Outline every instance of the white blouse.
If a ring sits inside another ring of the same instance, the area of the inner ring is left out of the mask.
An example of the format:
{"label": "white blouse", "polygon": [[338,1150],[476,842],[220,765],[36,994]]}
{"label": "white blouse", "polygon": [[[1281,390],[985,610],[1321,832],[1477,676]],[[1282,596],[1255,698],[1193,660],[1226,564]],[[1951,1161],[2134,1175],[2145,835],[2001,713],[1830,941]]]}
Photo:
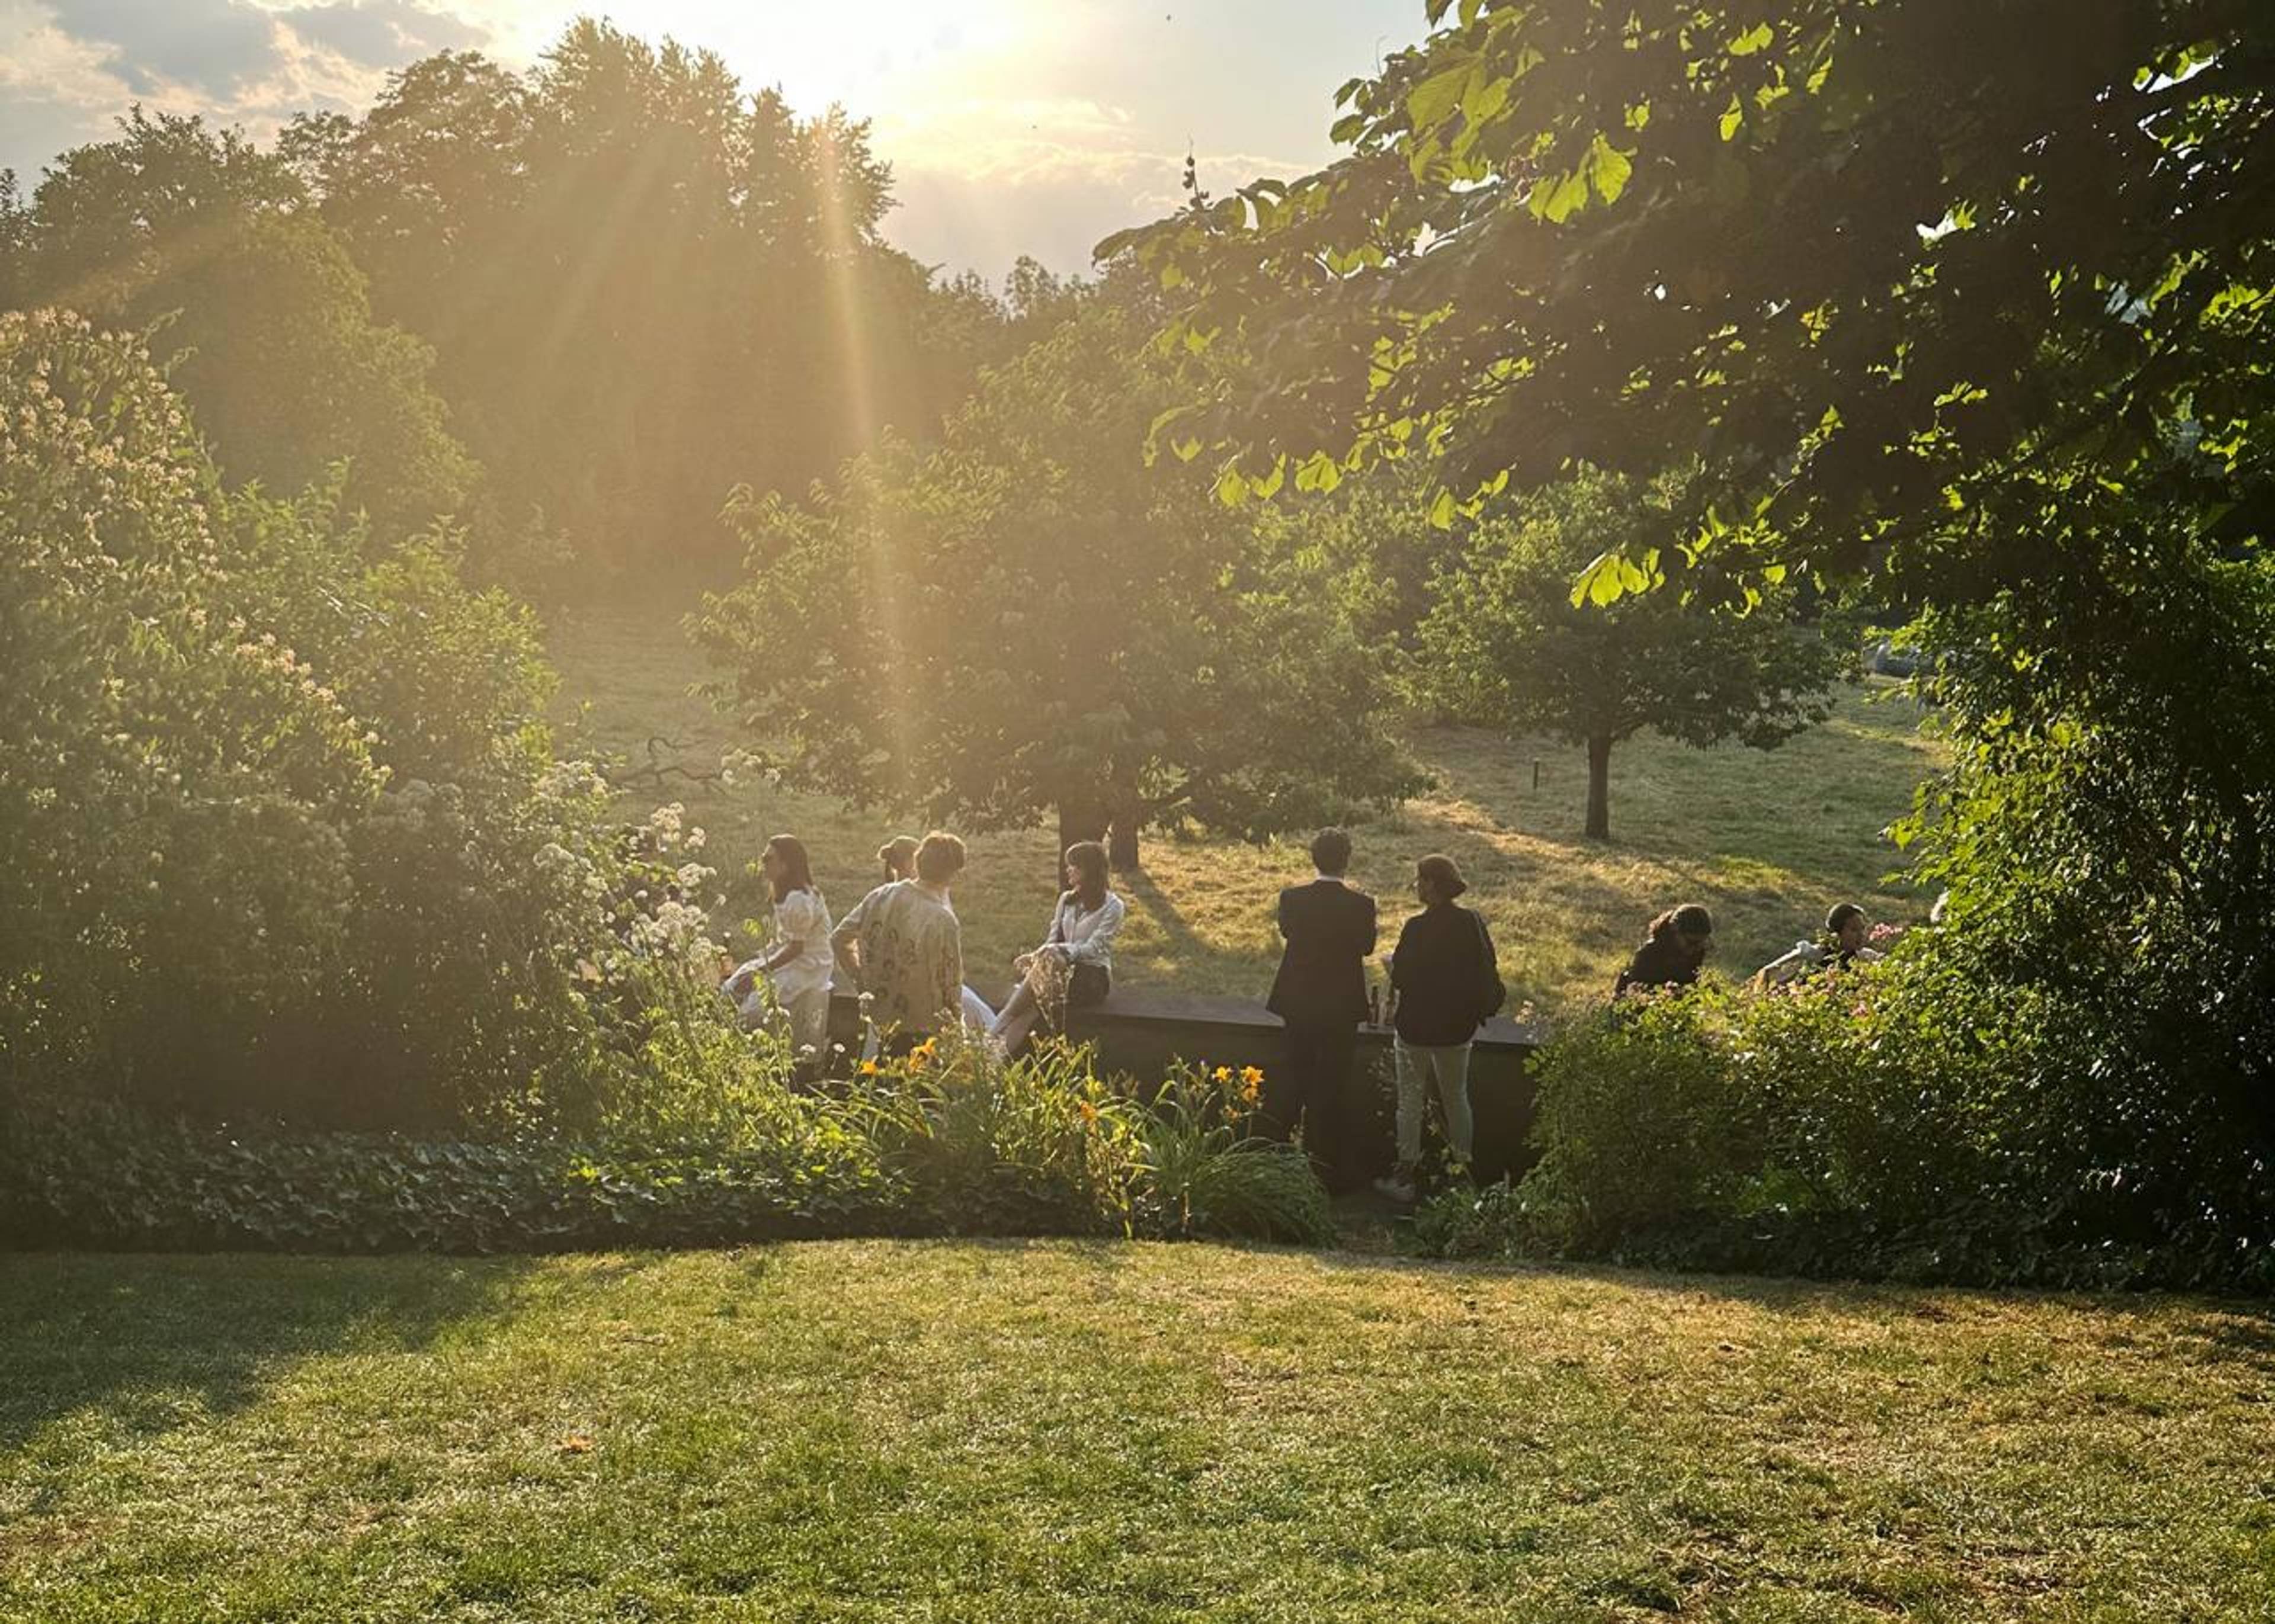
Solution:
{"label": "white blouse", "polygon": [[773,910],[774,938],[767,957],[793,943],[797,947],[797,956],[770,973],[770,978],[778,1000],[783,1002],[830,985],[834,966],[834,953],[830,943],[831,924],[824,902],[815,891],[802,888],[788,894]]}
{"label": "white blouse", "polygon": [[1078,892],[1069,891],[1062,895],[1044,946],[1062,948],[1069,964],[1093,964],[1111,971],[1111,946],[1126,916],[1126,904],[1118,895],[1109,890],[1097,908],[1085,910]]}

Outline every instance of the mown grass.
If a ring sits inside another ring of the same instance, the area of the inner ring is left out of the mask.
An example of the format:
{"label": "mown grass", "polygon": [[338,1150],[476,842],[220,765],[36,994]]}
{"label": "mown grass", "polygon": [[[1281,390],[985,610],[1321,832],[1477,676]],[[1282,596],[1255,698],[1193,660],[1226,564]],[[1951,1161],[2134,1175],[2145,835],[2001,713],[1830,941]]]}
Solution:
{"label": "mown grass", "polygon": [[[1601,997],[1651,914],[1679,901],[1704,901],[1721,921],[1717,963],[1742,976],[1812,930],[1832,902],[1853,897],[1898,920],[1924,915],[1925,899],[1886,880],[1901,858],[1884,834],[1939,758],[1910,701],[1881,686],[1845,691],[1832,722],[1771,753],[1729,747],[1702,752],[1646,736],[1614,755],[1610,845],[1582,837],[1584,756],[1550,742],[1513,742],[1470,729],[1429,729],[1416,742],[1440,787],[1391,816],[1357,826],[1355,879],[1382,898],[1387,925],[1408,912],[1412,859],[1434,849],[1456,857],[1493,927],[1514,1001],[1551,1008]],[[1310,872],[1301,838],[1258,848],[1233,842],[1151,839],[1142,875],[1123,885],[1133,908],[1116,962],[1122,983],[1182,992],[1260,995],[1278,952],[1272,909],[1277,888]],[[689,688],[707,674],[669,609],[633,608],[562,616],[549,643],[563,676],[563,706],[588,743],[630,762],[714,771],[723,748],[747,743]],[[892,818],[760,782],[725,788],[668,775],[635,783],[628,807],[682,799],[709,836],[736,921],[760,912],[760,887],[744,871],[772,833],[798,833],[817,857],[817,877],[833,907],[849,907],[874,880],[871,853],[896,827]],[[1009,960],[1040,937],[1054,892],[1048,830],[974,837],[971,866],[958,890],[970,978],[993,993],[1009,979]]]}
{"label": "mown grass", "polygon": [[2263,1311],[2171,1299],[2070,1300],[1683,1278],[1407,1265],[1381,1257],[1126,1244],[839,1243],[724,1253],[475,1261],[11,1257],[0,1267],[0,1615],[17,1624],[104,1620],[2264,1620],[2275,1611],[2275,1327]]}

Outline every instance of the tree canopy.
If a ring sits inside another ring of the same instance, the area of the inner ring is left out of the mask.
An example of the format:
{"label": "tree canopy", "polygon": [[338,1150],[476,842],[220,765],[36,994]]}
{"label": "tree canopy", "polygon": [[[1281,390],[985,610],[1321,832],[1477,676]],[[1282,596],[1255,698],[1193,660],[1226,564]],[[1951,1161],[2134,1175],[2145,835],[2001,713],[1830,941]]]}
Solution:
{"label": "tree canopy", "polygon": [[859,461],[809,506],[745,493],[733,512],[750,545],[747,580],[713,602],[699,635],[729,675],[729,699],[787,776],[864,802],[883,802],[980,826],[1018,825],[1055,808],[1063,837],[1096,836],[1113,826],[1122,862],[1134,863],[1140,827],[1188,822],[1253,837],[1319,822],[1357,803],[1388,801],[1419,782],[1385,729],[1379,658],[1330,580],[1287,539],[1222,508],[1177,471],[1147,468],[1134,451],[1147,419],[1170,397],[1167,375],[1138,359],[1141,319],[1102,298],[1041,343],[989,374],[931,454],[897,442]]}
{"label": "tree canopy", "polygon": [[[1227,339],[1249,363],[1239,386],[1201,390],[1160,435],[1187,456],[1213,447],[1227,493],[1326,484],[1375,459],[1423,452],[1440,459],[1442,508],[1551,480],[1573,459],[1647,477],[1672,449],[1706,459],[1686,542],[1764,578],[1796,564],[1833,575],[1882,563],[1888,590],[1918,601],[2030,581],[2046,560],[2024,537],[2035,516],[2093,481],[2128,483],[2256,533],[2249,471],[2267,465],[2275,240],[2275,22],[2256,0],[2042,0],[1603,4],[1600,0],[1431,0],[1432,35],[1340,92],[1347,156],[1299,181],[1267,180],[1103,246],[1135,250],[1186,303],[1170,336],[1195,347]],[[1588,585],[1606,599],[1690,555],[1607,559]],[[2195,454],[2182,464],[2163,456],[2169,427],[2188,422]]]}
{"label": "tree canopy", "polygon": [[524,586],[575,587],[558,566],[577,562],[586,586],[629,577],[723,578],[736,553],[717,509],[736,483],[797,489],[892,429],[928,441],[985,362],[1007,356],[1063,316],[1069,289],[1029,261],[1000,296],[971,276],[944,280],[883,240],[893,182],[862,121],[838,109],[802,117],[772,88],[748,93],[716,57],[585,19],[571,25],[534,68],[517,73],[473,53],[445,51],[405,66],[364,115],[303,114],[268,149],[196,119],[132,112],[114,139],[63,154],[30,193],[0,186],[0,306],[62,306],[139,330],[171,321],[159,346],[228,474],[292,492],[348,460],[347,500],[396,539],[448,512],[466,523],[477,563]]}
{"label": "tree canopy", "polygon": [[60,305],[132,329],[156,331],[173,382],[199,405],[199,425],[234,476],[291,494],[323,482],[333,462],[349,464],[345,496],[391,539],[402,539],[441,514],[464,511],[480,472],[449,430],[444,405],[429,381],[435,357],[427,344],[374,318],[366,281],[338,238],[305,210],[306,194],[286,165],[231,132],[211,131],[198,119],[137,110],[123,121],[118,139],[66,154],[11,222],[0,265],[0,306]]}

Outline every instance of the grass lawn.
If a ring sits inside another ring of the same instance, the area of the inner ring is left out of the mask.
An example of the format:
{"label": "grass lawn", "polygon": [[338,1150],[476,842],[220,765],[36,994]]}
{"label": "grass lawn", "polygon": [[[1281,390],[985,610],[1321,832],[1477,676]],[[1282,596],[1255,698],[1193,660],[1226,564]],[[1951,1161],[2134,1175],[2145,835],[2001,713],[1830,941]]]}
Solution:
{"label": "grass lawn", "polygon": [[[1693,749],[1647,736],[1614,754],[1610,845],[1582,837],[1584,753],[1553,743],[1516,743],[1469,729],[1430,729],[1417,743],[1440,787],[1391,817],[1357,827],[1354,878],[1384,900],[1387,924],[1409,911],[1412,859],[1435,849],[1458,859],[1494,930],[1513,1001],[1550,1008],[1602,996],[1651,914],[1679,901],[1704,901],[1721,922],[1717,963],[1742,976],[1813,929],[1831,903],[1851,896],[1899,920],[1924,915],[1925,898],[1882,883],[1901,859],[1883,833],[1939,759],[1909,702],[1880,687],[1845,691],[1833,721],[1775,752]],[[1272,906],[1278,888],[1311,872],[1301,839],[1267,846],[1153,838],[1146,842],[1144,874],[1121,883],[1132,906],[1115,963],[1123,985],[1262,996],[1277,955]],[[629,609],[563,617],[549,641],[563,677],[563,707],[591,745],[639,765],[654,759],[714,770],[722,748],[744,741],[688,688],[707,675],[670,610]],[[742,872],[770,834],[797,833],[815,855],[817,878],[834,909],[848,908],[875,880],[871,854],[903,820],[759,783],[727,789],[669,778],[635,789],[634,807],[679,798],[708,835],[737,921],[761,912],[762,886]],[[1009,982],[1009,960],[1041,937],[1054,895],[1050,832],[1041,829],[974,838],[971,865],[957,891],[970,978],[993,993]]]}
{"label": "grass lawn", "polygon": [[1127,1244],[835,1243],[722,1253],[473,1261],[0,1257],[0,1617],[8,1620],[993,1620],[1317,1619],[2264,1620],[2275,1611],[2275,1329],[2263,1312],[2175,1299],[2067,1300],[1689,1278],[1419,1266],[1375,1256]]}

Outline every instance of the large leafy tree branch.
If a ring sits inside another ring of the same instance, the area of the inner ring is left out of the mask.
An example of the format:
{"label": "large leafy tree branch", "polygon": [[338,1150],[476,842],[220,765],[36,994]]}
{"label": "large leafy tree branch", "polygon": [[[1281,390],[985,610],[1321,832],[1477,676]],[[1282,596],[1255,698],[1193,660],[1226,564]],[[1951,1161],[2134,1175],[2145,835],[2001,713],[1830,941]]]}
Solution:
{"label": "large leafy tree branch", "polygon": [[[1102,247],[1133,252],[1187,302],[1167,337],[1196,352],[1234,337],[1246,369],[1157,426],[1161,443],[1217,457],[1227,497],[1328,486],[1375,459],[1429,453],[1443,475],[1439,512],[1550,479],[1574,459],[1644,475],[1674,451],[1706,459],[1683,557],[1607,560],[1587,584],[1603,599],[1704,549],[1767,573],[1796,563],[1832,575],[1891,560],[1900,588],[1924,598],[1980,593],[2029,577],[2033,558],[2015,533],[2081,480],[2140,483],[2233,527],[2237,476],[2266,460],[2275,224],[2275,16],[2250,0],[1769,1],[1743,6],[1665,0],[1433,0],[1429,39],[1341,91],[1345,158],[1295,183],[1265,180]],[[2177,468],[2161,454],[2171,424],[2188,422],[2198,455]]]}

